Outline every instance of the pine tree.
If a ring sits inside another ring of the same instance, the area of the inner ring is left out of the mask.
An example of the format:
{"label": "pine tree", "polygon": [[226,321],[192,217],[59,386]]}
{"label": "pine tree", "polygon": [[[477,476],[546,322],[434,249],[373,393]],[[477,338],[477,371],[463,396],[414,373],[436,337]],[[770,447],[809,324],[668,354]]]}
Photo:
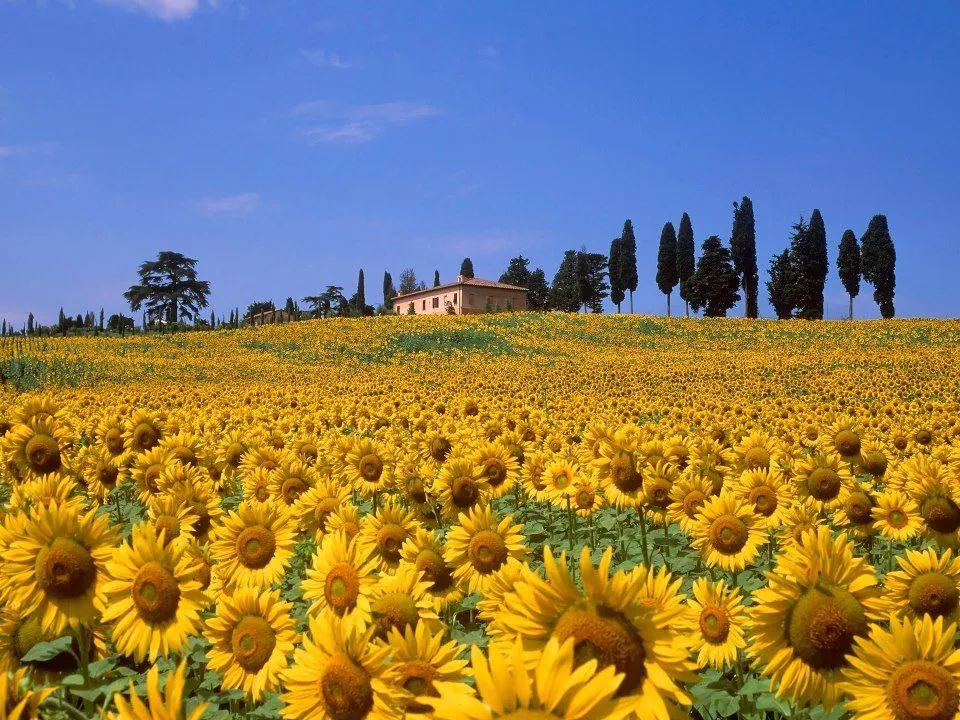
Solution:
{"label": "pine tree", "polygon": [[359,316],[363,316],[366,312],[365,287],[364,272],[362,268],[359,270],[357,291],[355,297],[355,308],[356,312]]}
{"label": "pine tree", "polygon": [[677,275],[679,283],[679,294],[685,302],[686,317],[689,317],[689,303],[688,284],[695,271],[695,244],[692,224],[689,215],[685,212],[682,217],[679,226],[677,237]]}
{"label": "pine tree", "polygon": [[467,256],[462,262],[459,274],[464,278],[475,278],[473,264],[471,259]]}
{"label": "pine tree", "polygon": [[439,271],[435,270],[434,276],[433,287],[437,287],[441,285]]}
{"label": "pine tree", "polygon": [[823,292],[828,269],[825,228],[819,210],[814,210],[808,225],[802,218],[794,227],[791,245],[791,260],[794,273],[793,296],[796,311],[795,317],[813,320],[823,318]]}
{"label": "pine tree", "polygon": [[610,286],[610,296],[611,300],[617,307],[618,315],[621,311],[621,304],[625,297],[624,289],[620,286],[620,261],[619,261],[621,241],[621,237],[616,237],[612,239],[610,249],[608,271]]}
{"label": "pine tree", "polygon": [[383,304],[388,310],[391,306],[392,302],[397,293],[394,286],[391,273],[385,271],[383,279]]}
{"label": "pine tree", "polygon": [[745,298],[745,315],[749,318],[756,318],[758,314],[758,286],[759,282],[756,249],[755,221],[752,203],[750,197],[744,196],[739,204],[734,202],[734,217],[730,245],[735,269],[740,279]]}
{"label": "pine tree", "polygon": [[66,337],[67,323],[64,311],[62,306],[59,311],[58,322],[58,330]]}
{"label": "pine tree", "polygon": [[656,282],[661,292],[667,296],[667,318],[671,315],[670,302],[672,290],[677,285],[679,280],[677,270],[677,236],[672,222],[666,222],[662,230],[659,244]]}
{"label": "pine tree", "polygon": [[889,230],[886,215],[878,214],[872,218],[866,231],[861,238],[861,262],[863,278],[874,286],[874,300],[879,306],[882,318],[888,319],[895,316],[894,300],[896,281],[895,274],[896,252]]}
{"label": "pine tree", "polygon": [[630,300],[630,312],[634,313],[633,298],[633,293],[637,289],[638,281],[636,254],[636,243],[632,221],[628,218],[624,223],[618,257],[619,275],[619,286],[622,291],[628,291]]}
{"label": "pine tree", "polygon": [[725,317],[728,310],[732,308],[740,299],[738,291],[739,279],[734,268],[730,251],[723,244],[719,237],[714,235],[707,238],[703,244],[695,273],[690,279],[688,288],[691,306],[696,310],[703,308],[705,317]]}
{"label": "pine tree", "polygon": [[790,249],[788,248],[772,258],[768,272],[770,277],[766,284],[769,300],[774,309],[778,319],[789,319],[793,317],[794,306],[795,276]]}
{"label": "pine tree", "polygon": [[34,333],[35,318],[32,312],[28,314],[27,325],[27,335],[33,335]]}
{"label": "pine tree", "polygon": [[567,312],[579,312],[581,305],[581,296],[577,273],[577,253],[574,249],[565,252],[564,258],[554,278],[550,291],[550,305],[557,310]]}
{"label": "pine tree", "polygon": [[843,233],[839,246],[837,261],[838,274],[845,289],[849,296],[849,306],[848,319],[853,320],[853,300],[859,294],[861,275],[861,257],[859,244],[856,235],[850,228]]}
{"label": "pine tree", "polygon": [[550,309],[550,287],[546,280],[544,271],[540,268],[535,268],[531,273],[528,287],[528,307],[530,310],[541,311]]}

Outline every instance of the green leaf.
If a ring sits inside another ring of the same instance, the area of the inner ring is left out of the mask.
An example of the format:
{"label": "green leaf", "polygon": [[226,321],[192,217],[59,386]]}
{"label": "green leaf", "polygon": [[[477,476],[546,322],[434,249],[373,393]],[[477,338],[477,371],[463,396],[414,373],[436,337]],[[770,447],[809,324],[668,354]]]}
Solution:
{"label": "green leaf", "polygon": [[282,702],[279,696],[275,694],[270,696],[266,701],[251,711],[247,713],[247,717],[252,718],[274,718],[278,717],[282,708]]}
{"label": "green leaf", "polygon": [[38,643],[29,649],[26,654],[21,657],[21,662],[27,663],[34,662],[41,662],[50,660],[64,652],[71,652],[73,642],[73,638],[69,636],[64,636],[51,641]]}
{"label": "green leaf", "polygon": [[89,673],[92,678],[97,678],[101,677],[115,668],[119,657],[115,656],[92,662],[88,666]]}

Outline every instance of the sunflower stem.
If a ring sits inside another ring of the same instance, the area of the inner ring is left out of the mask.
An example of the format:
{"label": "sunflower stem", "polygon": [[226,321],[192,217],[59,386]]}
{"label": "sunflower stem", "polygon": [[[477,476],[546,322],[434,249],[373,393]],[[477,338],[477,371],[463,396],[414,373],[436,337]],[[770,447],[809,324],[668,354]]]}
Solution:
{"label": "sunflower stem", "polygon": [[[90,656],[90,646],[86,627],[82,625],[77,628],[77,635],[78,647],[80,654],[79,670],[83,679],[83,689],[88,690],[91,686],[91,680],[89,668]],[[87,717],[94,717],[94,712],[93,702],[88,698],[83,698],[84,709]]]}
{"label": "sunflower stem", "polygon": [[645,566],[649,567],[650,564],[649,559],[649,555],[647,537],[646,517],[642,507],[638,507],[638,512],[640,520],[642,554]]}

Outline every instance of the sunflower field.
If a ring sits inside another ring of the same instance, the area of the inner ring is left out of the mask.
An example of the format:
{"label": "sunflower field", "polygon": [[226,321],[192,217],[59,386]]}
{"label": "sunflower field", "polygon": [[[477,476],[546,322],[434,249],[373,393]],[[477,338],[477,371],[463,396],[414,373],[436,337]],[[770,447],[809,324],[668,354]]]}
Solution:
{"label": "sunflower field", "polygon": [[314,321],[229,331],[3,341],[0,362],[0,718],[393,720],[775,718],[894,720],[952,720],[960,708],[960,556],[960,321],[829,322],[659,319],[643,317],[506,314],[475,317],[395,317]]}

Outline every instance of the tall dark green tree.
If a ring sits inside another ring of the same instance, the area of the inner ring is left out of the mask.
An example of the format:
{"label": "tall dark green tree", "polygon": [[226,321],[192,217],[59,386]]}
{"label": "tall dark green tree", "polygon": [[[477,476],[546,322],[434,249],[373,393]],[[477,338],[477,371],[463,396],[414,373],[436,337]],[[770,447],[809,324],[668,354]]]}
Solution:
{"label": "tall dark green tree", "polygon": [[435,270],[434,276],[433,287],[437,287],[441,284],[439,272],[438,270]]}
{"label": "tall dark green tree", "polygon": [[622,291],[629,292],[630,306],[630,312],[634,313],[633,300],[633,293],[637,289],[638,279],[636,253],[636,243],[632,221],[628,218],[624,224],[622,232],[618,258],[619,274],[619,286]]}
{"label": "tall dark green tree", "polygon": [[542,311],[550,309],[550,287],[547,282],[544,271],[538,267],[531,272],[528,288],[528,309],[536,311]]}
{"label": "tall dark green tree", "polygon": [[865,233],[861,238],[861,261],[863,278],[874,286],[874,300],[878,305],[883,318],[887,319],[895,317],[894,299],[896,282],[895,274],[896,253],[893,241],[889,231],[886,215],[878,214],[873,216]]}
{"label": "tall dark green tree", "polygon": [[390,272],[385,271],[383,279],[383,306],[389,309],[393,299],[398,294],[394,286],[392,276]]}
{"label": "tall dark green tree", "polygon": [[416,278],[415,271],[411,268],[407,268],[401,271],[400,278],[399,293],[400,295],[411,293],[421,288]]}
{"label": "tall dark green tree", "polygon": [[356,293],[349,298],[348,305],[349,313],[358,316],[363,316],[368,314],[368,310],[365,298],[365,281],[363,268],[360,268],[358,276],[358,284]]}
{"label": "tall dark green tree", "polygon": [[611,242],[609,258],[608,273],[610,288],[610,297],[612,302],[616,305],[618,314],[621,312],[621,304],[625,298],[624,288],[620,284],[620,247],[622,242],[620,237],[614,237]]}
{"label": "tall dark green tree", "polygon": [[730,251],[722,242],[719,237],[714,235],[709,237],[703,242],[695,273],[690,279],[688,288],[690,305],[696,310],[703,308],[705,317],[725,317],[727,312],[740,300],[739,289],[739,279],[734,268]]}
{"label": "tall dark green tree", "polygon": [[608,259],[604,254],[587,252],[585,247],[577,252],[575,266],[580,300],[580,304],[585,312],[602,313],[602,300],[608,296],[609,286],[606,281],[606,276],[608,265]]}
{"label": "tall dark green tree", "polygon": [[796,287],[796,281],[790,249],[786,248],[778,255],[774,256],[771,260],[768,271],[770,279],[766,283],[768,298],[775,311],[778,319],[792,319],[795,306],[794,294]]}
{"label": "tall dark green tree", "polygon": [[35,318],[32,312],[28,314],[27,325],[27,335],[33,335],[34,333]]}
{"label": "tall dark green tree", "polygon": [[528,292],[527,302],[529,310],[547,310],[549,289],[542,269],[538,268],[531,271],[529,267],[530,260],[521,255],[511,259],[507,269],[499,278],[500,282],[526,288]]}
{"label": "tall dark green tree", "polygon": [[802,219],[795,225],[791,243],[791,260],[795,276],[793,297],[795,304],[795,317],[812,320],[823,319],[823,295],[828,266],[826,243],[826,233],[822,217],[819,210],[814,209],[808,224]]}
{"label": "tall dark green tree", "polygon": [[462,261],[460,271],[460,275],[465,278],[475,278],[472,260],[468,257]]}
{"label": "tall dark green tree", "polygon": [[734,202],[734,216],[730,244],[734,267],[740,279],[745,298],[745,315],[749,318],[756,318],[758,314],[758,286],[759,282],[756,249],[755,218],[751,199],[745,195],[739,203]]}
{"label": "tall dark green tree", "polygon": [[672,222],[667,222],[663,227],[660,238],[658,253],[658,259],[656,281],[659,289],[667,298],[667,316],[669,317],[671,313],[670,303],[672,291],[677,285],[679,280],[677,270],[677,236]]}
{"label": "tall dark green tree", "polygon": [[853,320],[853,300],[859,294],[861,275],[861,256],[859,244],[856,235],[850,228],[843,233],[839,246],[837,261],[838,274],[849,297],[849,304],[848,319]]}
{"label": "tall dark green tree", "polygon": [[554,278],[550,291],[550,304],[554,309],[565,312],[578,312],[581,307],[581,295],[577,272],[577,251],[568,249],[565,253],[560,266]]}
{"label": "tall dark green tree", "polygon": [[510,259],[507,270],[499,277],[499,282],[524,287],[528,287],[531,275],[531,271],[529,267],[530,260],[521,255]]}
{"label": "tall dark green tree", "polygon": [[62,306],[59,311],[57,328],[65,337],[67,329],[67,320]]}
{"label": "tall dark green tree", "polygon": [[192,318],[201,309],[207,307],[211,283],[198,279],[196,268],[197,260],[172,251],[160,251],[156,260],[142,262],[138,271],[140,283],[130,287],[123,295],[134,311],[144,306],[149,317],[175,323],[182,318]]}
{"label": "tall dark green tree", "polygon": [[688,288],[689,282],[695,271],[695,243],[691,220],[688,214],[684,212],[679,225],[677,237],[677,274],[679,285],[679,294],[685,302],[685,309],[687,317],[689,317],[689,299]]}

